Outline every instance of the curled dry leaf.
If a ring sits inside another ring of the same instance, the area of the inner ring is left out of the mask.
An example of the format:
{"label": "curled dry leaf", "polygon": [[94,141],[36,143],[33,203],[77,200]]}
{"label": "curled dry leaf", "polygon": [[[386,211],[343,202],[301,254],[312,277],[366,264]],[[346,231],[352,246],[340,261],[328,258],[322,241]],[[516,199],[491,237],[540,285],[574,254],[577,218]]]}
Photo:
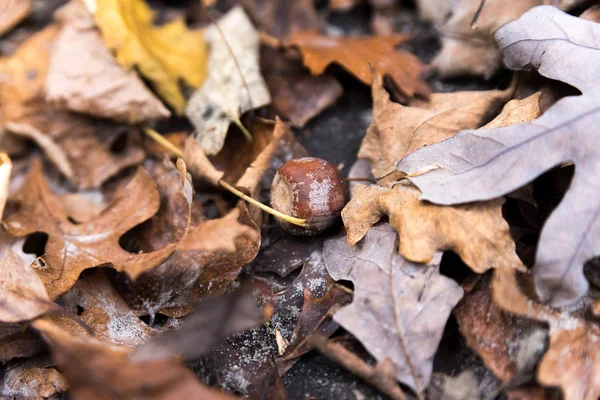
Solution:
{"label": "curled dry leaf", "polygon": [[[567,193],[548,219],[542,231],[535,261],[534,273],[537,290],[542,299],[556,305],[573,304],[585,294],[589,285],[583,273],[583,263],[600,252],[596,245],[600,232],[597,203],[592,200],[594,188],[598,186],[596,170],[598,166],[595,142],[596,126],[600,116],[598,101],[599,88],[594,65],[600,64],[600,46],[594,38],[600,36],[600,24],[570,16],[552,7],[543,6],[534,8],[519,19],[498,30],[495,37],[503,51],[505,63],[512,69],[536,69],[544,76],[570,84],[581,91],[583,95],[564,97],[533,122],[477,131],[464,131],[446,141],[415,152],[398,163],[398,170],[411,174],[434,165],[436,169],[410,178],[423,192],[421,199],[440,204],[458,204],[494,198],[511,192],[563,162],[573,162],[577,168]],[[544,157],[531,156],[540,152],[544,153]]]}
{"label": "curled dry leaf", "polygon": [[392,102],[389,95],[383,87],[383,76],[375,71],[372,85],[373,105],[373,119],[358,153],[358,158],[370,160],[373,176],[381,177],[392,171],[399,160],[418,149],[454,136],[463,129],[479,127],[491,118],[510,97],[513,91],[512,86],[505,90],[476,91],[432,94],[426,102],[419,102],[418,107],[408,107]]}
{"label": "curled dry leaf", "polygon": [[25,263],[13,250],[10,249],[5,252],[2,260],[0,263],[0,295],[0,321],[7,323],[19,322],[33,319],[49,311],[58,308],[55,304],[51,302],[43,283],[36,273],[35,270]]}
{"label": "curled dry leaf", "polygon": [[[144,154],[140,149],[133,145],[128,137],[129,128],[122,129],[118,125],[55,109],[45,101],[44,86],[52,45],[59,31],[56,26],[52,25],[28,38],[11,57],[0,58],[0,109],[2,113],[3,121],[8,131],[33,140],[45,151],[47,156],[70,181],[81,188],[97,187],[124,168],[137,164],[142,161]],[[126,134],[124,149],[116,154],[110,147]]]}
{"label": "curled dry leaf", "polygon": [[437,251],[452,250],[457,253],[470,268],[479,273],[495,268],[524,270],[525,268],[515,252],[515,245],[510,235],[508,223],[503,219],[501,207],[504,201],[499,199],[450,207],[446,207],[419,201],[419,191],[413,187],[401,182],[392,188],[387,188],[375,185],[368,186],[358,185],[354,196],[342,211],[342,216],[347,232],[349,245],[353,246],[366,236],[370,228],[387,214],[391,227],[399,234],[400,238],[398,251],[405,257],[414,262],[430,263]]}
{"label": "curled dry leaf", "polygon": [[5,0],[0,5],[0,36],[9,31],[26,17],[29,13],[32,4],[32,0]]}
{"label": "curled dry leaf", "polygon": [[200,87],[206,76],[206,66],[207,50],[202,31],[188,30],[184,21],[179,19],[160,26],[153,26],[153,12],[143,0],[86,0],[86,4],[95,17],[96,22],[101,31],[107,47],[116,52],[117,61],[127,69],[137,68],[142,74],[152,82],[158,93],[178,114],[182,114],[185,108],[186,101],[180,89],[180,81],[193,88]]}
{"label": "curled dry leaf", "polygon": [[88,11],[82,1],[76,0],[69,3],[57,12],[56,17],[61,24],[61,29],[54,44],[45,83],[46,99],[56,106],[102,118],[112,119],[120,122],[134,124],[148,120],[170,117],[169,111],[144,84],[134,71],[124,71],[105,46],[99,33],[96,29],[93,17]]}
{"label": "curled dry leaf", "polygon": [[213,348],[216,344],[232,334],[255,327],[263,322],[263,316],[258,307],[251,292],[243,287],[234,292],[205,300],[195,307],[194,312],[183,320],[183,326],[174,331],[166,333],[138,347],[132,355],[132,360],[139,361],[148,361],[166,359],[177,357],[187,360],[197,359]]}
{"label": "curled dry leaf", "polygon": [[514,272],[497,270],[495,275],[492,287],[494,300],[502,309],[520,316],[539,321],[546,322],[549,326],[550,343],[547,351],[542,359],[537,372],[537,380],[544,385],[561,387],[565,400],[596,400],[600,395],[600,355],[597,350],[597,344],[600,340],[600,328],[597,321],[588,320],[574,312],[561,311],[538,303],[526,297],[522,292]]}
{"label": "curled dry leaf", "polygon": [[242,113],[268,104],[271,100],[267,87],[260,73],[259,60],[259,36],[242,8],[235,8],[205,31],[205,38],[210,47],[208,63],[208,75],[202,87],[192,95],[186,109],[186,114],[196,128],[196,138],[206,154],[211,155],[218,153],[223,146],[230,123],[235,122],[240,125],[239,118]]}
{"label": "curled dry leaf", "polygon": [[42,356],[30,359],[16,360],[3,366],[0,370],[0,398],[5,399],[51,399],[56,395],[67,391],[68,385],[65,378],[54,368],[52,368],[52,362],[48,356]]}
{"label": "curled dry leaf", "polygon": [[502,26],[516,19],[533,7],[545,4],[555,5],[563,9],[571,9],[584,1],[578,0],[561,1],[547,0],[524,0],[509,3],[501,1],[487,1],[483,3],[479,0],[459,0],[451,3],[443,0],[419,0],[417,3],[421,17],[426,20],[432,21],[441,34],[442,38],[442,48],[440,52],[432,62],[433,67],[437,69],[442,77],[450,77],[468,74],[479,75],[489,78],[495,73],[500,66],[501,56],[493,41],[493,35]]}
{"label": "curled dry leaf", "polygon": [[175,359],[153,362],[136,362],[130,359],[131,349],[107,344],[89,336],[74,335],[48,320],[37,320],[32,325],[39,331],[51,350],[52,356],[68,383],[70,396],[76,400],[82,399],[105,400],[116,398],[144,398],[148,399],[183,398],[198,398],[210,400],[234,400],[234,397],[212,390],[200,383],[192,372]]}
{"label": "curled dry leaf", "polygon": [[415,55],[402,50],[396,50],[396,46],[410,39],[408,35],[397,35],[366,37],[334,37],[324,36],[311,32],[298,32],[290,36],[286,43],[287,46],[297,46],[302,52],[304,65],[308,67],[314,75],[321,75],[330,64],[337,63],[350,72],[365,84],[370,85],[372,80],[371,66],[381,74],[390,76],[397,89],[409,98],[418,95],[427,96],[431,91],[423,76],[428,69]]}
{"label": "curled dry leaf", "polygon": [[390,356],[396,370],[396,378],[421,393],[428,386],[433,366],[433,360],[448,318],[452,309],[462,297],[464,291],[454,281],[441,275],[437,265],[419,265],[409,262],[395,252],[397,235],[388,225],[371,228],[362,242],[351,248],[343,237],[326,240],[324,247],[324,257],[327,269],[335,280],[343,279],[352,281],[355,286],[354,300],[351,304],[339,310],[334,316],[335,321],[356,336],[379,362]]}

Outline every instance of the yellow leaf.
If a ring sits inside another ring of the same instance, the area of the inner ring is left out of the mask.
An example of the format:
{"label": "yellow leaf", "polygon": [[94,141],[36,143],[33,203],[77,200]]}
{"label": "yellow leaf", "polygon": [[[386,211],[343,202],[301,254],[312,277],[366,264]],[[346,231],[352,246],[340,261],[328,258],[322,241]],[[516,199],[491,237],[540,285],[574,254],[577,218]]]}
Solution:
{"label": "yellow leaf", "polygon": [[108,47],[116,52],[116,57],[120,64],[126,68],[137,67],[141,73],[153,83],[158,94],[173,107],[178,114],[183,114],[186,102],[180,90],[180,81],[194,88],[200,87],[206,76],[207,47],[201,30],[188,30],[183,20],[176,20],[162,26],[153,26],[153,12],[143,0],[88,0],[86,3],[95,14],[96,22]]}

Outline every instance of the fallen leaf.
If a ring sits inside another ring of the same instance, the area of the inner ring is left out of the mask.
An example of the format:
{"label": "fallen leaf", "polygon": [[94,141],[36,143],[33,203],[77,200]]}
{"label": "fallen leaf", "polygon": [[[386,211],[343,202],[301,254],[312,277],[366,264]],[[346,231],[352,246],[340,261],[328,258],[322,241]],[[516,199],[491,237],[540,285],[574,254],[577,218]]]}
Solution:
{"label": "fallen leaf", "polygon": [[[552,168],[564,162],[572,161],[577,168],[569,189],[559,206],[549,217],[542,231],[533,270],[538,293],[543,300],[557,306],[575,303],[587,290],[589,285],[583,274],[583,263],[600,252],[594,247],[600,232],[597,215],[598,205],[592,202],[597,164],[593,146],[585,141],[594,141],[595,122],[598,118],[598,86],[594,67],[596,59],[600,63],[599,47],[590,32],[600,35],[600,25],[568,15],[552,7],[543,6],[534,8],[518,20],[500,29],[495,36],[504,53],[504,61],[512,69],[536,69],[544,76],[570,84],[581,91],[582,95],[564,97],[533,122],[492,129],[462,132],[446,141],[415,152],[398,163],[398,170],[413,174],[435,164],[435,169],[410,178],[422,191],[421,199],[440,204],[458,204],[499,197],[515,190]],[[531,156],[541,151],[542,157]]]}
{"label": "fallen leaf", "polygon": [[577,399],[594,400],[600,396],[600,356],[597,351],[597,344],[600,339],[600,328],[596,321],[588,321],[576,312],[561,311],[536,302],[525,296],[522,292],[514,272],[497,270],[492,285],[494,301],[503,309],[514,314],[531,319],[547,323],[549,327],[550,344],[547,351],[542,359],[537,371],[537,381],[543,385],[561,387],[565,400],[573,400]]}
{"label": "fallen leaf", "polygon": [[346,11],[364,2],[364,0],[329,0],[329,8],[335,11]]}
{"label": "fallen leaf", "polygon": [[55,368],[52,368],[52,362],[48,356],[43,356],[30,359],[16,360],[4,365],[0,371],[0,398],[5,399],[45,399],[52,398],[56,395],[67,391],[68,387],[66,380]]}
{"label": "fallen leaf", "polygon": [[313,0],[298,0],[291,2],[284,0],[265,1],[263,0],[230,0],[230,2],[237,4],[241,4],[248,13],[251,18],[256,24],[258,28],[279,39],[284,39],[290,34],[299,31],[312,30],[317,31],[321,29],[321,23],[317,12],[314,5]]}
{"label": "fallen leaf", "polygon": [[25,326],[18,324],[12,324],[0,323],[0,363],[4,364],[13,359],[18,358],[28,358],[43,352],[45,349],[45,345],[37,335],[29,330],[27,330]]}
{"label": "fallen leaf", "polygon": [[536,387],[538,386],[528,386],[520,388],[512,389],[506,391],[506,396],[507,400],[558,400],[562,399],[560,392],[555,389]]}
{"label": "fallen leaf", "polygon": [[[58,33],[58,28],[53,25],[35,34],[23,43],[12,56],[0,59],[0,107],[3,117],[3,124],[9,132],[33,140],[45,151],[47,156],[68,179],[81,188],[97,187],[124,168],[140,163],[144,156],[143,151],[132,144],[128,132],[130,128],[122,127],[100,120],[96,120],[69,112],[54,109],[45,101],[44,86],[52,45]],[[113,147],[121,139],[125,139],[120,151],[113,151]]]}
{"label": "fallen leaf", "polygon": [[286,43],[287,46],[297,46],[302,52],[304,65],[308,67],[313,74],[321,75],[330,64],[335,63],[340,65],[351,73],[366,85],[370,85],[372,80],[371,66],[382,75],[389,75],[397,89],[409,98],[416,95],[427,96],[432,92],[428,85],[422,77],[427,70],[426,66],[415,56],[403,50],[396,50],[396,46],[410,39],[408,35],[397,35],[366,37],[336,37],[324,36],[311,32],[297,32],[290,36]]}
{"label": "fallen leaf", "polygon": [[397,235],[388,225],[373,227],[360,244],[350,248],[343,237],[326,240],[324,247],[324,257],[327,269],[334,279],[350,280],[355,284],[354,301],[334,314],[334,320],[354,335],[379,362],[390,356],[396,369],[396,378],[420,393],[427,387],[431,376],[434,357],[451,311],[463,295],[463,290],[454,281],[441,275],[437,265],[419,265],[411,263],[395,252]]}
{"label": "fallen leaf", "polygon": [[0,36],[8,32],[21,21],[26,18],[30,11],[32,0],[9,0],[1,2],[0,7]]}
{"label": "fallen leaf", "polygon": [[313,76],[295,61],[286,58],[281,50],[263,46],[260,59],[262,71],[269,91],[272,97],[272,106],[281,118],[289,119],[294,127],[300,128],[305,126],[307,122],[332,105],[341,97],[343,91],[342,87],[334,77],[329,75]]}
{"label": "fallen leaf", "polygon": [[435,0],[418,0],[417,4],[421,18],[432,21],[441,34],[442,38],[442,49],[432,62],[432,66],[437,69],[442,77],[453,77],[467,74],[480,75],[489,79],[501,65],[501,54],[494,45],[493,36],[500,27],[518,18],[531,8],[542,4],[556,5],[565,10],[571,9],[584,1],[523,0],[510,4],[498,0],[487,1],[482,4],[481,0],[459,0],[453,3]]}
{"label": "fallen leaf", "polygon": [[465,92],[443,93],[430,94],[428,101],[420,103],[417,107],[407,107],[391,101],[388,93],[383,87],[383,75],[375,72],[372,85],[373,107],[373,119],[362,142],[357,158],[370,160],[373,176],[382,177],[395,169],[396,162],[418,149],[451,137],[463,129],[478,127],[490,119],[512,94],[513,89]]}
{"label": "fallen leaf", "polygon": [[108,48],[115,51],[117,61],[127,69],[137,68],[147,78],[152,82],[159,95],[180,115],[184,112],[186,101],[180,89],[180,81],[191,87],[196,88],[201,86],[206,76],[206,68],[207,50],[202,31],[188,30],[183,20],[175,20],[161,26],[153,26],[153,12],[143,0],[86,0],[86,4],[95,17],[96,22],[102,33],[103,38]]}
{"label": "fallen leaf", "polygon": [[193,360],[197,359],[209,351],[219,342],[231,335],[255,327],[263,322],[263,317],[250,291],[243,287],[234,292],[203,301],[195,308],[194,312],[183,320],[183,326],[171,332],[166,333],[138,347],[132,355],[132,360],[138,361],[149,361],[165,359],[175,357],[187,360]]}
{"label": "fallen leaf", "polygon": [[131,349],[107,344],[88,336],[74,335],[47,320],[37,320],[33,324],[47,343],[60,370],[68,382],[70,398],[76,399],[112,399],[116,396],[120,398],[144,398],[148,399],[183,398],[198,398],[210,400],[233,400],[234,397],[212,390],[201,384],[192,372],[174,359],[156,362],[137,362],[130,360]]}
{"label": "fallen leaf", "polygon": [[196,138],[206,154],[211,155],[218,153],[223,146],[228,129],[231,122],[241,125],[239,118],[242,113],[268,104],[271,100],[268,90],[260,73],[259,60],[259,37],[247,16],[241,8],[235,8],[206,30],[205,38],[211,50],[208,61],[208,75],[202,87],[192,95],[186,109],[186,114],[196,128]]}
{"label": "fallen leaf", "polygon": [[33,268],[23,262],[23,261],[13,250],[9,249],[4,253],[4,257],[0,263],[0,298],[0,321],[7,323],[18,322],[30,320],[51,310],[58,308],[55,304],[51,302],[42,281],[38,276]]}
{"label": "fallen leaf", "polygon": [[509,233],[509,226],[502,216],[501,207],[504,201],[499,199],[450,207],[446,207],[419,201],[419,191],[412,187],[401,182],[390,188],[374,185],[368,186],[358,185],[354,196],[342,211],[342,217],[347,231],[348,243],[353,246],[363,239],[373,225],[386,215],[389,217],[390,225],[400,236],[398,251],[410,261],[428,263],[433,259],[437,251],[452,250],[475,272],[481,273],[493,268],[513,269],[524,270],[525,268],[515,252],[515,245]]}
{"label": "fallen leaf", "polygon": [[96,29],[93,17],[81,1],[72,1],[57,12],[56,18],[61,24],[61,29],[54,43],[45,84],[47,101],[60,108],[91,115],[95,117],[112,119],[124,123],[134,124],[150,120],[170,117],[170,112],[165,107],[144,84],[134,71],[125,71],[113,57],[105,46],[99,33]]}
{"label": "fallen leaf", "polygon": [[0,153],[0,220],[2,219],[6,202],[9,196],[9,187],[10,179],[12,168],[12,162],[8,156],[4,153]]}

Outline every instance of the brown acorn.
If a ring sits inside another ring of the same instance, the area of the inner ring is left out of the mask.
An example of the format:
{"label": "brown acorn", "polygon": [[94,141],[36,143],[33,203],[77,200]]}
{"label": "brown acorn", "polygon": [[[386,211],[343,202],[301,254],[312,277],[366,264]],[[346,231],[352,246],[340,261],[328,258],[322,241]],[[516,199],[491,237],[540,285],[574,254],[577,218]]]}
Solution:
{"label": "brown acorn", "polygon": [[274,177],[271,188],[271,206],[278,211],[296,218],[305,219],[306,221],[303,227],[291,224],[283,220],[279,221],[282,228],[295,235],[314,235],[330,227],[335,222],[346,203],[346,188],[343,180],[337,168],[332,164],[320,158],[305,157],[298,159],[290,160],[281,166]]}

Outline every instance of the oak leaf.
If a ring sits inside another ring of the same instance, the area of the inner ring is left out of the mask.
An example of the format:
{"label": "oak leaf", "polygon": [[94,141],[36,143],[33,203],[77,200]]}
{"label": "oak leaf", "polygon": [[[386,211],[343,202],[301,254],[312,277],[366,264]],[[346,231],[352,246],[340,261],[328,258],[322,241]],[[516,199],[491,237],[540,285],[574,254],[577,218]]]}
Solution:
{"label": "oak leaf", "polygon": [[441,275],[437,265],[418,265],[408,261],[395,252],[397,235],[390,227],[384,225],[370,229],[362,243],[350,248],[343,237],[326,240],[324,247],[324,258],[328,270],[334,279],[351,280],[354,284],[355,290],[353,303],[339,310],[334,316],[334,320],[358,338],[379,362],[389,356],[396,367],[396,378],[421,393],[428,385],[433,367],[433,358],[436,352],[450,312],[462,297],[464,291],[454,281]]}
{"label": "oak leaf", "polygon": [[600,340],[600,328],[596,321],[589,321],[576,312],[561,311],[536,302],[524,295],[514,272],[497,270],[492,285],[494,301],[503,309],[511,313],[548,324],[550,340],[549,347],[541,361],[537,371],[537,379],[542,385],[553,386],[559,386],[562,390],[565,400],[577,400],[581,399],[590,400],[597,399],[600,395],[600,355],[597,350],[597,344]]}
{"label": "oak leaf", "polygon": [[432,62],[432,66],[437,69],[442,77],[453,77],[467,74],[478,75],[489,78],[497,71],[501,64],[501,55],[494,44],[493,35],[502,26],[518,18],[527,11],[536,6],[545,4],[556,5],[564,10],[568,10],[584,2],[580,0],[521,0],[509,3],[497,0],[482,2],[478,0],[459,0],[451,3],[443,0],[419,0],[417,4],[421,18],[433,22],[442,35],[442,49]]}
{"label": "oak leaf", "polygon": [[0,399],[50,399],[55,398],[57,394],[62,393],[67,391],[68,387],[66,380],[53,366],[52,360],[46,355],[27,359],[15,360],[6,364],[0,368]]}
{"label": "oak leaf", "polygon": [[93,17],[87,10],[83,2],[73,0],[56,13],[56,18],[61,24],[61,29],[54,43],[45,84],[46,100],[59,107],[101,118],[113,119],[119,122],[134,124],[148,120],[170,117],[170,112],[144,84],[134,71],[125,71],[106,48],[99,33],[96,29]]}
{"label": "oak leaf", "polygon": [[554,167],[564,162],[573,162],[577,168],[569,189],[560,204],[548,219],[542,231],[533,270],[538,293],[542,299],[556,305],[572,304],[585,294],[589,285],[583,273],[583,263],[599,253],[600,221],[592,192],[598,185],[595,179],[598,165],[594,142],[596,126],[600,113],[597,105],[599,89],[595,65],[600,63],[600,48],[593,35],[600,36],[600,24],[570,16],[552,7],[540,6],[529,11],[519,19],[498,30],[495,37],[504,54],[504,62],[512,69],[537,69],[543,76],[570,84],[581,91],[582,95],[564,97],[533,122],[477,131],[464,131],[448,140],[413,153],[398,163],[398,170],[414,175],[411,179],[422,191],[421,199],[440,204],[456,204],[490,199],[510,193]]}
{"label": "oak leaf", "polygon": [[463,129],[477,127],[489,120],[508,99],[514,90],[511,86],[505,90],[473,91],[446,93],[435,93],[430,95],[428,101],[418,102],[416,106],[407,107],[391,101],[388,93],[383,87],[383,76],[376,72],[373,78],[372,88],[373,104],[373,119],[362,142],[357,158],[369,160],[374,176],[381,177],[392,171],[398,161],[419,148],[430,145],[455,135]]}
{"label": "oak leaf", "polygon": [[74,399],[93,399],[104,400],[112,399],[116,396],[120,398],[141,398],[153,399],[176,398],[200,398],[210,400],[232,400],[236,398],[213,390],[200,383],[192,372],[175,359],[153,362],[136,362],[130,359],[132,349],[103,343],[91,336],[75,335],[48,320],[38,320],[33,323],[34,328],[38,330],[50,348],[54,359],[69,385],[70,396]]}
{"label": "oak leaf", "polygon": [[[44,86],[52,46],[59,30],[54,24],[27,39],[12,56],[0,59],[0,110],[2,114],[2,123],[8,132],[33,140],[45,151],[47,156],[68,179],[80,188],[97,187],[126,167],[138,164],[144,157],[143,151],[131,143],[129,136],[129,128],[120,127],[114,124],[65,111],[55,109],[45,101]],[[121,138],[125,139],[124,148],[118,153],[111,151],[111,147]]]}
{"label": "oak leaf", "polygon": [[203,32],[199,30],[188,30],[184,21],[179,19],[160,26],[153,26],[153,13],[144,0],[87,0],[86,3],[93,14],[108,48],[115,51],[118,62],[127,69],[137,68],[147,78],[152,82],[159,95],[179,114],[183,113],[186,102],[180,90],[180,80],[192,88],[200,87],[206,76],[207,47],[203,37]]}
{"label": "oak leaf", "polygon": [[228,129],[231,122],[241,125],[239,118],[242,113],[270,104],[271,98],[265,83],[260,73],[259,60],[259,37],[248,17],[241,8],[234,8],[214,25],[208,28],[205,33],[205,38],[210,48],[207,68],[208,74],[203,84],[191,97],[186,109],[186,114],[196,128],[196,138],[206,154],[211,155],[218,153],[223,146]]}
{"label": "oak leaf", "polygon": [[427,70],[426,66],[415,56],[403,50],[396,50],[396,46],[410,39],[408,35],[397,35],[366,37],[338,37],[322,36],[313,32],[298,32],[291,35],[286,42],[286,46],[297,46],[303,54],[303,63],[314,75],[321,75],[329,65],[335,63],[340,65],[350,72],[365,84],[370,85],[372,79],[371,66],[383,75],[389,75],[397,89],[409,98],[418,95],[427,96],[432,91],[422,77]]}

